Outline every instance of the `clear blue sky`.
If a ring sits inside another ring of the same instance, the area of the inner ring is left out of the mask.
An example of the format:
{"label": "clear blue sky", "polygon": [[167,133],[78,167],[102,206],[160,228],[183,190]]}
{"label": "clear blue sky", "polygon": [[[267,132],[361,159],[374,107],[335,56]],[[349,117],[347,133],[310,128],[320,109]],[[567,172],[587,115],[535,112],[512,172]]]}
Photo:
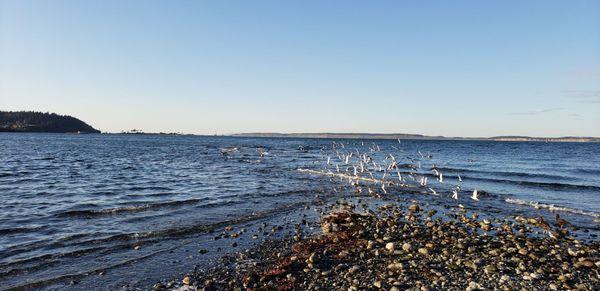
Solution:
{"label": "clear blue sky", "polygon": [[0,109],[49,111],[77,116],[105,132],[136,128],[151,131],[178,131],[204,134],[258,131],[289,132],[394,132],[455,136],[486,136],[510,134],[545,136],[580,135],[600,136],[600,1],[211,1],[0,1]]}

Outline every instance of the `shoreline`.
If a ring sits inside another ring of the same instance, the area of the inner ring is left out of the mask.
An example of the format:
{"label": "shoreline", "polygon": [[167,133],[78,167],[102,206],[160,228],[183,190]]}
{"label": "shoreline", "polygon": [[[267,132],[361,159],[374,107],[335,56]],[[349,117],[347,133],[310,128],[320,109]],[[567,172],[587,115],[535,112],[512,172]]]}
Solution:
{"label": "shoreline", "polygon": [[455,137],[410,135],[386,134],[331,134],[323,133],[307,134],[251,133],[221,134],[205,134],[183,133],[159,132],[151,132],[147,133],[141,132],[137,133],[117,132],[65,132],[43,131],[12,131],[0,130],[0,133],[17,133],[21,134],[25,133],[34,134],[61,134],[104,135],[155,136],[183,136],[206,137],[243,138],[294,139],[313,139],[336,140],[399,140],[416,141],[477,141],[500,142],[525,142],[548,143],[600,143],[600,137]]}
{"label": "shoreline", "polygon": [[[559,227],[555,222],[517,216],[512,220],[488,220],[459,207],[439,211],[416,201],[363,200],[370,198],[361,197],[328,204],[319,210],[320,216],[316,221],[295,224],[293,235],[265,241],[252,248],[224,257],[210,269],[195,270],[176,280],[158,283],[152,286],[156,290],[264,290],[327,290],[332,288],[347,290],[393,290],[414,289],[429,290],[452,289],[527,289],[538,288],[559,290],[577,288],[583,290],[592,290],[600,284],[600,241],[583,242],[574,238],[568,226]],[[224,235],[235,233],[236,229],[224,229]],[[315,230],[307,232],[306,228]]]}
{"label": "shoreline", "polygon": [[403,140],[436,141],[481,141],[504,142],[552,142],[561,143],[565,142],[582,143],[589,143],[600,142],[600,137],[576,136],[550,137],[511,136],[475,137],[459,137],[431,136],[416,134],[358,133],[237,133],[223,136],[240,137],[265,138],[298,138],[321,139],[331,139],[382,140]]}

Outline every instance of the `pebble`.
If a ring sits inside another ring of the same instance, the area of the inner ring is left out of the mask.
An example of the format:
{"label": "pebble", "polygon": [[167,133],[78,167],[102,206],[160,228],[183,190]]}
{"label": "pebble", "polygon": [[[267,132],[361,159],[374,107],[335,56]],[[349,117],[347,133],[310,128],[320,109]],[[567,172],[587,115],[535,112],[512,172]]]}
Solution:
{"label": "pebble", "polygon": [[373,241],[369,240],[367,243],[367,250],[370,250],[374,248],[375,243]]}
{"label": "pebble", "polygon": [[485,273],[489,275],[490,274],[496,273],[497,272],[497,268],[493,265],[487,265],[484,269]]}
{"label": "pebble", "polygon": [[391,263],[393,264],[389,264],[387,268],[391,270],[399,270],[403,269],[403,264],[401,263]]}
{"label": "pebble", "polygon": [[413,204],[408,207],[408,208],[410,212],[416,212],[420,211],[420,209],[419,205],[415,204]]}
{"label": "pebble", "polygon": [[581,267],[590,268],[594,267],[594,263],[588,260],[583,260],[585,261],[581,261],[577,263],[576,264],[577,267]]}
{"label": "pebble", "polygon": [[393,252],[395,249],[395,244],[392,242],[388,243],[387,243],[385,247],[388,251]]}
{"label": "pebble", "polygon": [[373,284],[373,286],[377,288],[381,288],[382,286],[382,285],[381,281],[375,281]]}
{"label": "pebble", "polygon": [[318,259],[315,253],[313,253],[309,256],[308,261],[308,262],[314,264],[315,262],[316,264]]}
{"label": "pebble", "polygon": [[473,281],[471,281],[470,283],[469,281],[468,287],[465,289],[468,291],[483,290],[482,286],[479,284]]}
{"label": "pebble", "polygon": [[155,284],[154,283],[153,288],[156,290],[161,290],[167,287],[160,282],[159,282]]}

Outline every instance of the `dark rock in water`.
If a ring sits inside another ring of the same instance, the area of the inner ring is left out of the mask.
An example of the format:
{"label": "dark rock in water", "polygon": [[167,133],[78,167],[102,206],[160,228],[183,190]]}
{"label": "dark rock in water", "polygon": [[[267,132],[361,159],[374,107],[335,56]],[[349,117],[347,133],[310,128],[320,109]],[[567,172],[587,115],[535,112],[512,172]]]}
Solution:
{"label": "dark rock in water", "polygon": [[155,284],[154,283],[153,288],[156,290],[162,290],[166,288],[167,287],[160,282],[159,282]]}
{"label": "dark rock in water", "polygon": [[419,205],[415,204],[413,204],[408,207],[409,211],[413,212],[417,212],[421,210],[420,209]]}

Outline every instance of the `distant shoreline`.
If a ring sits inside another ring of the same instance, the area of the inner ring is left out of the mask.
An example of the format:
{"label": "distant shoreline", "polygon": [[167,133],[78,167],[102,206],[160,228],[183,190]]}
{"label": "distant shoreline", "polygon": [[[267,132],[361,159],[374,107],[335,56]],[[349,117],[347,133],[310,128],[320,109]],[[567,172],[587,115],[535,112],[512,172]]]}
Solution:
{"label": "distant shoreline", "polygon": [[361,134],[343,133],[292,133],[288,134],[276,133],[244,133],[216,135],[202,134],[170,133],[144,133],[104,132],[100,133],[94,132],[61,132],[39,131],[12,131],[0,130],[0,133],[27,133],[31,134],[42,133],[69,134],[84,134],[88,135],[99,134],[122,135],[163,136],[192,136],[215,137],[241,137],[264,138],[298,138],[321,139],[353,139],[376,140],[433,140],[464,141],[485,141],[508,142],[566,142],[589,143],[596,143],[600,142],[600,138],[596,137],[537,137],[515,136],[479,137],[457,137],[429,136],[413,134]]}
{"label": "distant shoreline", "polygon": [[401,139],[416,140],[470,140],[493,141],[538,142],[600,142],[600,137],[539,137],[517,136],[476,137],[455,137],[433,136],[429,136],[417,134],[384,134],[376,133],[372,134],[366,133],[291,133],[287,134],[279,133],[240,133],[229,135],[236,137],[258,137],[281,138],[315,138],[338,139],[370,139],[393,140]]}

